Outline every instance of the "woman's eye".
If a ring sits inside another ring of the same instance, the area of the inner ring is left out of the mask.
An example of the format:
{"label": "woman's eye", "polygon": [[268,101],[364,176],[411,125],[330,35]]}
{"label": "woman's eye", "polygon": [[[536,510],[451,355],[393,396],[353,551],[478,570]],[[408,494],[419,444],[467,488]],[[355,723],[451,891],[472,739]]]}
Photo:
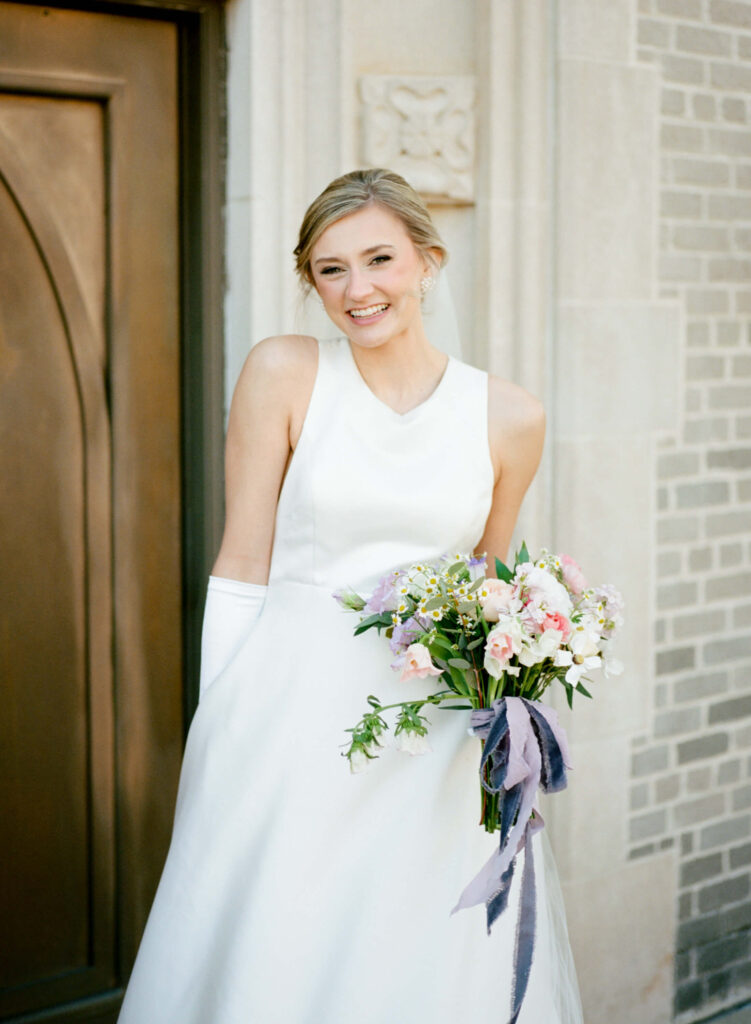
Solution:
{"label": "woman's eye", "polygon": [[377,263],[381,261],[388,261],[392,259],[391,255],[382,254],[375,257],[372,262]]}
{"label": "woman's eye", "polygon": [[334,266],[329,266],[331,267],[326,267],[322,269],[321,273],[325,275],[329,275],[337,273],[341,268]]}

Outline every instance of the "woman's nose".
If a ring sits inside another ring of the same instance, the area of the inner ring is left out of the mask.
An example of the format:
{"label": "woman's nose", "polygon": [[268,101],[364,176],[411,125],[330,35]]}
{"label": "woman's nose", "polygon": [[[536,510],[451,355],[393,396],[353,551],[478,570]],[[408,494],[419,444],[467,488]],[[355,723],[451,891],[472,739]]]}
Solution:
{"label": "woman's nose", "polygon": [[358,268],[351,268],[349,272],[347,284],[347,294],[350,299],[356,301],[368,296],[372,291],[372,286],[366,274]]}

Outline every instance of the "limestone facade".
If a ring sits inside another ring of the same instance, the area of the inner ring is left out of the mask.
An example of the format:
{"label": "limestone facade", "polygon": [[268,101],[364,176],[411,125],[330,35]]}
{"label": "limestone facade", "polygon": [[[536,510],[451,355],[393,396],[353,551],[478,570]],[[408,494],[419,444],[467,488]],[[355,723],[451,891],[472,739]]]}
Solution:
{"label": "limestone facade", "polygon": [[[432,210],[451,252],[449,271],[467,361],[516,380],[545,401],[549,435],[540,471],[525,501],[514,540],[570,552],[593,582],[612,581],[626,597],[626,626],[620,644],[625,675],[595,683],[596,699],[564,714],[576,766],[569,789],[545,807],[561,876],[588,1024],[659,1024],[675,1019],[688,1022],[751,998],[751,475],[751,2],[744,0],[519,0],[228,0],[229,152],[227,195],[226,399],[250,345],[268,334],[292,330],[333,331],[313,304],[300,299],[291,266],[296,230],[307,203],[335,175],[365,163],[369,144],[367,103],[375,82],[439,78],[473,95],[471,160],[452,176],[448,157],[432,168]],[[419,156],[424,139],[411,128],[408,143]],[[447,132],[440,133],[439,143],[461,164]]]}

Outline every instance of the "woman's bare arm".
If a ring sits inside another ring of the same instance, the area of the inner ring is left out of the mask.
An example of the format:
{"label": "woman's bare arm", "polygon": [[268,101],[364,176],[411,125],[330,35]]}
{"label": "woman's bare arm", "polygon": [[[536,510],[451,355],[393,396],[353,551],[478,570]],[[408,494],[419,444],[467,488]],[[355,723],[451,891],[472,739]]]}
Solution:
{"label": "woman's bare arm", "polygon": [[317,343],[313,337],[286,335],[262,339],[249,353],[238,380],[231,404],[225,451],[226,509],[224,533],[212,575],[264,585],[268,580],[277,503],[287,465],[298,438],[314,383],[317,363]]}
{"label": "woman's bare arm", "polygon": [[488,552],[488,574],[495,577],[495,556],[507,563],[509,545],[524,496],[539,466],[543,448],[546,424],[544,407],[538,399],[521,387],[501,378],[489,376],[489,411],[488,432],[496,483],[494,487],[492,504],[483,535],[476,548],[478,552]]}

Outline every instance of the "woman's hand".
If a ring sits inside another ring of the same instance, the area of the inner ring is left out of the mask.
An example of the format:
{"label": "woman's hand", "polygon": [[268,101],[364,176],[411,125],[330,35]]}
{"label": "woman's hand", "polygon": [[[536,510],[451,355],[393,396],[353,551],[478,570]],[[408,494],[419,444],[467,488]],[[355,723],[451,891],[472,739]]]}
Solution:
{"label": "woman's hand", "polygon": [[476,548],[478,552],[488,552],[487,575],[495,576],[495,556],[507,564],[507,553],[522,501],[539,465],[543,449],[546,422],[544,407],[537,398],[523,388],[507,380],[494,376],[489,376],[488,434],[495,478],[492,504],[483,535]]}
{"label": "woman's hand", "polygon": [[318,349],[316,339],[306,336],[284,335],[264,339],[251,349],[237,382],[230,410],[225,453],[226,517],[223,538],[211,575],[260,584],[268,582],[277,503],[289,460],[298,440],[316,376]]}

